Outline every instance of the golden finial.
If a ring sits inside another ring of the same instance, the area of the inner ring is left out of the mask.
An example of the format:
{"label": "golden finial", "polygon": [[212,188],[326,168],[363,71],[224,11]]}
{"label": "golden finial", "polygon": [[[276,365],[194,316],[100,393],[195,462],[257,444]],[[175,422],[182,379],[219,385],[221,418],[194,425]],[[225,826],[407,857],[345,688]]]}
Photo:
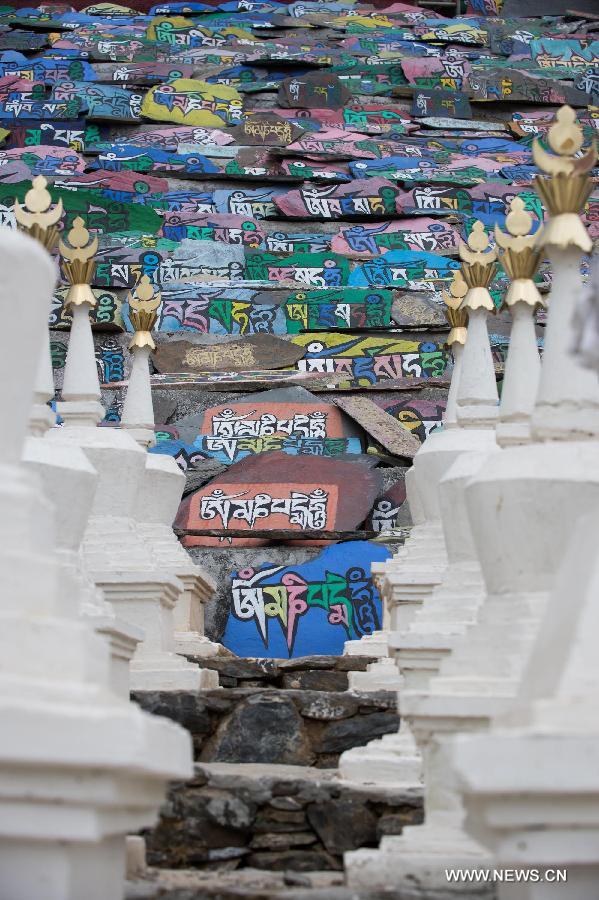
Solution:
{"label": "golden finial", "polygon": [[575,111],[568,106],[563,106],[558,110],[555,121],[548,131],[547,142],[553,154],[543,148],[538,138],[533,143],[533,158],[540,171],[549,177],[535,177],[533,185],[550,215],[548,222],[536,239],[540,247],[552,245],[564,249],[570,246],[579,248],[583,253],[592,250],[592,242],[579,217],[592,190],[592,186],[588,174],[596,162],[597,154],[594,141],[581,156],[575,156],[583,147],[583,131],[577,121]]}
{"label": "golden finial", "polygon": [[483,307],[495,313],[495,306],[489,293],[488,288],[496,274],[497,253],[495,249],[489,249],[489,237],[485,230],[482,221],[476,220],[466,243],[461,242],[459,246],[459,254],[462,261],[462,276],[469,289],[462,302],[461,308],[471,310]]}
{"label": "golden finial", "polygon": [[541,249],[535,249],[538,245],[537,235],[530,234],[533,220],[531,215],[526,211],[524,202],[519,196],[512,200],[506,220],[506,226],[509,234],[506,234],[495,224],[495,234],[497,245],[504,251],[500,256],[501,263],[511,280],[502,305],[508,308],[521,301],[533,307],[546,306],[533,280],[541,258]]}
{"label": "golden finial", "polygon": [[149,276],[144,275],[134,289],[128,294],[129,318],[135,330],[135,333],[129,345],[129,349],[137,348],[148,346],[153,350],[155,346],[151,333],[157,318],[157,311],[161,301],[161,294],[151,282]]}
{"label": "golden finial", "polygon": [[445,315],[451,327],[449,334],[446,340],[446,345],[451,346],[455,343],[465,344],[467,335],[467,310],[460,308],[463,301],[468,291],[468,287],[463,277],[461,270],[456,269],[452,281],[449,287],[449,292],[442,290],[442,296],[446,306]]}
{"label": "golden finial", "polygon": [[98,247],[98,240],[96,236],[92,237],[86,228],[82,218],[78,217],[73,221],[73,226],[67,235],[67,241],[61,239],[59,243],[59,251],[61,255],[62,270],[70,286],[65,303],[66,306],[88,303],[92,309],[97,302],[90,287],[95,271],[95,257]]}
{"label": "golden finial", "polygon": [[57,225],[63,215],[63,205],[61,199],[52,209],[52,200],[47,187],[47,180],[40,175],[32,179],[32,186],[26,194],[24,200],[24,206],[15,200],[15,218],[19,229],[26,232],[32,237],[40,242],[48,252],[52,251],[56,245],[59,233]]}

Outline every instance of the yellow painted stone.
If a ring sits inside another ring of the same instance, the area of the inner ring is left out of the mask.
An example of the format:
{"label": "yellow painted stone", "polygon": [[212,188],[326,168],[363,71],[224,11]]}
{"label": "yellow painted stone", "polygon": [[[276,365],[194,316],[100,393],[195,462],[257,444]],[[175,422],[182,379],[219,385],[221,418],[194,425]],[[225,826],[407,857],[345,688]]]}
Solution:
{"label": "yellow painted stone", "polygon": [[216,30],[204,27],[193,21],[182,16],[158,16],[153,19],[146,31],[146,37],[149,41],[179,45],[183,48],[186,44],[185,35],[191,32],[196,36],[198,33],[212,38],[215,34],[225,35],[232,35],[239,39],[253,43],[259,42],[257,38],[250,32],[238,27],[231,27]]}
{"label": "yellow painted stone", "polygon": [[83,13],[98,15],[103,15],[108,17],[112,15],[122,15],[126,14],[132,16],[138,16],[139,12],[130,7],[107,2],[98,2],[100,3],[92,4],[80,11]]}
{"label": "yellow painted stone", "polygon": [[337,24],[346,25],[358,25],[364,28],[374,29],[377,28],[388,28],[393,27],[394,23],[390,19],[383,15],[369,17],[357,15],[359,16],[340,16],[333,21]]}
{"label": "yellow painted stone", "polygon": [[146,31],[146,38],[151,41],[166,42],[174,42],[174,35],[178,30],[183,32],[195,28],[200,32],[207,35],[210,33],[206,28],[202,28],[198,26],[191,20],[181,16],[158,16],[152,20]]}
{"label": "yellow painted stone", "polygon": [[0,129],[0,144],[4,142],[9,135],[11,131],[1,128]]}
{"label": "yellow painted stone", "polygon": [[140,112],[149,119],[187,125],[205,127],[220,127],[237,124],[242,119],[243,103],[241,95],[233,88],[227,85],[213,84],[193,79],[177,79],[172,82],[154,87],[145,95]]}

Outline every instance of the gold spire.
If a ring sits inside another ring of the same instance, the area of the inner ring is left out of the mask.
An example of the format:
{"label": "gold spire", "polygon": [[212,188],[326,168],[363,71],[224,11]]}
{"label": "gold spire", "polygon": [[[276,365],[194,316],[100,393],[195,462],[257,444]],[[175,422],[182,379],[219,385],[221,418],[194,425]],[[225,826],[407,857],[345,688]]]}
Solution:
{"label": "gold spire", "polygon": [[70,285],[64,306],[88,303],[92,309],[97,303],[90,286],[95,272],[95,257],[98,247],[98,240],[96,236],[92,238],[81,217],[76,217],[73,226],[67,235],[67,241],[61,239],[59,243],[63,272]]}
{"label": "gold spire", "polygon": [[495,224],[495,234],[497,245],[504,251],[500,256],[501,263],[511,280],[502,305],[508,308],[521,301],[533,307],[546,306],[533,280],[542,255],[537,236],[530,233],[533,220],[525,208],[524,202],[519,196],[512,200],[506,220],[507,235]]}
{"label": "gold spire", "polygon": [[63,205],[61,199],[53,208],[51,196],[47,188],[47,180],[40,175],[32,179],[32,186],[26,194],[24,200],[24,206],[15,200],[15,218],[19,229],[27,233],[42,244],[49,253],[56,247],[59,231],[57,225],[63,215]]}
{"label": "gold spire", "polygon": [[594,143],[579,157],[575,156],[583,147],[583,131],[576,119],[576,113],[568,106],[563,106],[558,110],[555,121],[548,131],[547,141],[553,153],[546,152],[537,137],[533,144],[533,158],[539,169],[549,177],[536,176],[532,184],[549,213],[549,219],[537,239],[539,247],[555,246],[560,248],[577,247],[583,252],[590,252],[593,244],[579,216],[593,188],[588,173],[596,162],[597,154]]}
{"label": "gold spire", "polygon": [[489,248],[489,237],[485,230],[482,221],[476,220],[466,243],[461,242],[459,246],[459,254],[462,261],[462,276],[469,289],[462,302],[461,308],[471,310],[482,308],[495,312],[495,306],[488,290],[497,270],[497,251]]}
{"label": "gold spire", "polygon": [[161,301],[161,294],[150,281],[149,276],[144,275],[134,289],[128,294],[129,318],[135,330],[135,333],[129,345],[130,350],[136,347],[141,348],[147,346],[154,350],[156,346],[151,334],[157,318],[157,311]]}
{"label": "gold spire", "polygon": [[445,315],[451,327],[451,329],[445,343],[450,347],[455,343],[465,344],[467,335],[467,321],[468,317],[467,310],[460,308],[463,300],[467,293],[468,287],[463,277],[461,270],[456,269],[452,281],[449,287],[449,292],[442,290],[442,296],[446,306]]}

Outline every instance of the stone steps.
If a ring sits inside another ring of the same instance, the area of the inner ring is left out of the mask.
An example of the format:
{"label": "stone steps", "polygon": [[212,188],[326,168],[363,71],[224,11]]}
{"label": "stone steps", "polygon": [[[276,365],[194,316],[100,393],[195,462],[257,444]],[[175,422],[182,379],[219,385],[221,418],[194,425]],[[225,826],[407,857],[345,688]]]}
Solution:
{"label": "stone steps", "polygon": [[365,671],[370,663],[375,661],[375,657],[357,656],[312,656],[287,659],[266,659],[242,658],[231,655],[225,655],[206,658],[189,655],[188,659],[204,668],[208,668],[218,672],[220,686],[228,688],[237,687],[274,687],[286,689],[302,689],[332,691],[344,691],[348,689],[348,672]]}
{"label": "stone steps", "polygon": [[306,874],[268,872],[248,868],[231,872],[201,872],[197,870],[163,870],[149,869],[144,880],[128,882],[125,900],[399,900],[397,893],[392,891],[358,892],[345,886],[342,873],[336,872],[313,872]]}
{"label": "stone steps", "polygon": [[251,687],[235,687],[196,692],[135,692],[132,696],[145,710],[178,722],[192,734],[196,761],[203,762],[278,764],[324,768],[334,768],[343,750],[364,745],[374,738],[397,731],[399,724],[396,696],[393,692],[368,693]]}
{"label": "stone steps", "polygon": [[263,870],[272,873],[296,873],[341,872],[343,852],[360,847],[375,847],[384,834],[399,834],[405,825],[419,823],[422,817],[422,796],[419,790],[398,790],[341,782],[336,772],[311,767],[263,764],[202,763],[196,765],[195,776],[191,781],[172,785],[158,825],[145,834],[149,866],[164,869],[190,869],[230,871]]}

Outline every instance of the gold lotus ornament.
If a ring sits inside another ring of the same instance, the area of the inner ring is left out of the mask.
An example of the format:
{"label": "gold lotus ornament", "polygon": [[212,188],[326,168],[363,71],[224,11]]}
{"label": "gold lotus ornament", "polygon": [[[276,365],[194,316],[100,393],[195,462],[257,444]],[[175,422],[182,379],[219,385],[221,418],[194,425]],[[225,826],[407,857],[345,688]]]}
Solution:
{"label": "gold lotus ornament", "polygon": [[95,271],[95,257],[98,247],[98,240],[96,236],[92,237],[86,227],[82,218],[78,217],[74,221],[73,226],[66,236],[66,240],[60,239],[59,247],[62,264],[62,270],[70,286],[65,302],[65,306],[76,306],[86,303],[92,308],[96,306],[97,301],[90,287]]}
{"label": "gold lotus ornament", "polygon": [[575,111],[568,106],[563,106],[558,110],[555,121],[548,131],[547,141],[552,153],[547,152],[542,146],[538,138],[533,142],[533,158],[538,168],[549,177],[536,176],[532,184],[549,213],[549,219],[537,239],[540,247],[554,246],[563,249],[575,246],[583,252],[591,252],[592,242],[580,218],[580,214],[593,188],[588,174],[597,160],[597,152],[594,142],[578,157],[583,145],[583,131],[577,121]]}
{"label": "gold lotus ornament", "polygon": [[469,289],[463,277],[461,270],[456,269],[448,291],[442,290],[442,296],[446,306],[445,314],[451,329],[446,340],[446,344],[451,347],[454,343],[465,344],[467,336],[467,327],[468,313],[466,308],[460,308]]}
{"label": "gold lotus ornament", "polygon": [[19,229],[25,232],[42,244],[47,251],[51,252],[55,248],[59,233],[58,224],[63,214],[63,205],[61,200],[53,207],[46,179],[40,175],[32,179],[32,186],[26,194],[22,206],[17,199],[15,203],[15,218]]}
{"label": "gold lotus ornament", "polygon": [[524,202],[519,196],[512,200],[506,220],[507,235],[495,224],[495,236],[498,247],[504,252],[500,254],[500,260],[511,281],[503,302],[504,308],[509,308],[520,301],[534,308],[546,305],[533,280],[542,255],[538,234],[531,234],[533,220],[531,215],[526,211]]}
{"label": "gold lotus ornament", "polygon": [[129,318],[135,330],[133,337],[129,345],[129,349],[148,347],[153,351],[156,346],[151,334],[157,318],[157,312],[161,302],[161,294],[151,282],[148,276],[144,274],[134,290],[129,293],[127,300],[129,308]]}
{"label": "gold lotus ornament", "polygon": [[474,310],[480,308],[484,308],[491,312],[495,312],[495,306],[488,289],[497,271],[497,253],[495,249],[489,248],[489,237],[485,230],[482,221],[476,220],[466,243],[461,242],[459,246],[459,254],[463,264],[461,271],[468,290],[461,304],[461,309]]}

